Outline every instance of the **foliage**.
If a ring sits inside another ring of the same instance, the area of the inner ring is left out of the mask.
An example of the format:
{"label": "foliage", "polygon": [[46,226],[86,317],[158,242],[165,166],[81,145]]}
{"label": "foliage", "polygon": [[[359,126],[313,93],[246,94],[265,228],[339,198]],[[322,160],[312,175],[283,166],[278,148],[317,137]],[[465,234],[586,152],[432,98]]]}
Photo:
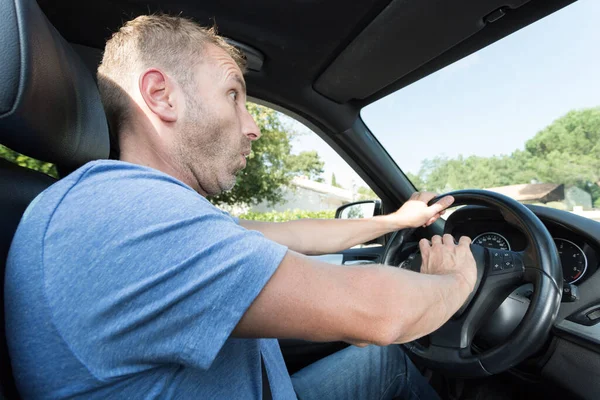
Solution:
{"label": "foliage", "polygon": [[23,167],[39,171],[46,174],[58,179],[58,173],[57,169],[55,165],[47,162],[37,160],[27,156],[23,155],[4,146],[0,144],[0,157]]}
{"label": "foliage", "polygon": [[416,188],[421,190],[426,187],[426,184],[420,176],[409,172],[405,172],[406,177],[410,180],[413,185]]}
{"label": "foliage", "polygon": [[469,188],[486,188],[525,183],[560,183],[579,187],[589,192],[596,206],[600,205],[600,189],[597,184],[600,180],[600,107],[588,109],[571,111],[542,130],[525,143],[525,149],[515,151],[509,155],[486,157],[475,156],[450,158],[439,157],[424,160],[417,175],[406,174],[418,189],[439,192]]}
{"label": "foliage", "polygon": [[348,220],[349,219],[353,219],[364,218],[364,212],[363,208],[359,205],[357,205],[349,207],[347,215]]}
{"label": "foliage", "polygon": [[324,172],[324,163],[320,158],[316,150],[304,151],[296,155],[289,155],[286,161],[286,166],[294,176],[305,176],[309,179],[318,182],[324,182],[322,175]]}
{"label": "foliage", "polygon": [[274,211],[261,213],[262,212],[248,212],[239,216],[240,219],[270,222],[282,222],[306,218],[319,219],[331,219],[335,217],[335,210],[313,211],[295,209],[293,210],[288,210],[281,212]]}
{"label": "foliage", "polygon": [[338,188],[342,188],[342,187],[337,181],[334,173],[332,173],[331,180],[331,186],[338,187]]}
{"label": "foliage", "polygon": [[252,152],[247,161],[247,166],[238,177],[236,185],[232,190],[211,198],[210,201],[216,204],[257,204],[263,201],[274,205],[282,200],[283,190],[290,182],[293,177],[299,175],[306,175],[315,180],[321,179],[324,164],[319,157],[316,151],[303,152],[297,155],[291,154],[291,141],[294,137],[294,132],[284,126],[277,112],[271,109],[252,103],[247,103],[248,110],[255,120],[262,133],[261,138],[253,143]]}
{"label": "foliage", "polygon": [[362,186],[360,186],[357,190],[358,195],[358,199],[356,200],[373,200],[378,198],[378,197],[374,191],[368,187]]}

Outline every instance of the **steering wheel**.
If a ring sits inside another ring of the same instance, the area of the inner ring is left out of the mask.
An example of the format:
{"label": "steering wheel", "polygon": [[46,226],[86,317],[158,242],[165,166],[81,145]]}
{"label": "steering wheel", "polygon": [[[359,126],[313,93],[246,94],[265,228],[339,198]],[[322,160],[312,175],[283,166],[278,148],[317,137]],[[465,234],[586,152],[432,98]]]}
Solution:
{"label": "steering wheel", "polygon": [[[516,226],[525,234],[528,244],[524,251],[518,252],[486,248],[472,244],[471,248],[477,267],[477,280],[474,290],[461,308],[442,327],[428,335],[429,344],[425,345],[415,341],[404,344],[405,348],[425,365],[453,376],[472,377],[488,376],[502,372],[525,360],[542,346],[550,331],[558,312],[562,294],[563,277],[559,256],[553,240],[547,229],[533,212],[515,200],[497,193],[481,190],[459,190],[431,199],[430,205],[449,194],[455,198],[454,205],[481,205],[499,210],[506,221]],[[533,284],[534,289],[528,309],[522,320],[505,342],[493,348],[479,352],[473,351],[471,345],[474,336],[485,321],[517,286],[527,282]],[[414,228],[394,233],[384,257],[384,264],[397,266],[398,253],[408,237],[413,234]],[[420,268],[420,256],[410,264],[418,272]]]}

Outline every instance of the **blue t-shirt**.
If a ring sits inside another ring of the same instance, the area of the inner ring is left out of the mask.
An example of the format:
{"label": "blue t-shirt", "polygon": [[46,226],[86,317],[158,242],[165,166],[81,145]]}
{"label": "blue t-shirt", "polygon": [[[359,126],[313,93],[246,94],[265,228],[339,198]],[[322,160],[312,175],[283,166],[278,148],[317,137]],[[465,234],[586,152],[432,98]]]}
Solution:
{"label": "blue t-shirt", "polygon": [[262,393],[260,354],[264,359],[274,399],[296,398],[276,339],[237,339],[230,336],[237,323],[271,277],[288,249],[271,241],[258,232],[244,229],[232,217],[216,208],[185,184],[157,170],[123,162],[104,160],[89,163],[50,187],[34,200],[25,213],[12,243],[7,264],[5,294],[7,337],[14,373],[20,393],[26,398],[163,398],[192,399],[261,399]]}

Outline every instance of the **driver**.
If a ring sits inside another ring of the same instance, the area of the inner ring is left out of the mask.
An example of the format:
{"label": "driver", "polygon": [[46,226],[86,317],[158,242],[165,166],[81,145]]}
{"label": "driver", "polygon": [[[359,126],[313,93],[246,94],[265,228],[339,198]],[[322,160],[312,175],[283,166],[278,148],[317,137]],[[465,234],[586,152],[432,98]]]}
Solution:
{"label": "driver", "polygon": [[[415,193],[396,213],[356,220],[305,220],[282,223],[241,221],[214,207],[206,198],[231,189],[261,133],[247,110],[243,57],[214,32],[179,16],[141,16],[127,23],[109,39],[97,77],[107,115],[118,136],[120,159],[90,162],[44,191],[28,208],[15,235],[8,261],[6,282],[7,336],[18,387],[23,398],[166,398],[221,399],[261,398],[266,382],[274,399],[345,399],[434,398],[438,397],[398,345],[423,336],[442,326],[465,301],[476,283],[476,271],[469,238],[462,237],[457,245],[450,235],[420,241],[423,262],[420,274],[383,265],[341,266],[324,263],[304,254],[334,253],[393,231],[432,224],[453,201],[449,196],[428,207],[432,193]],[[276,338],[293,338],[319,342],[342,341],[354,344],[289,376]],[[262,380],[262,367],[269,378]]]}

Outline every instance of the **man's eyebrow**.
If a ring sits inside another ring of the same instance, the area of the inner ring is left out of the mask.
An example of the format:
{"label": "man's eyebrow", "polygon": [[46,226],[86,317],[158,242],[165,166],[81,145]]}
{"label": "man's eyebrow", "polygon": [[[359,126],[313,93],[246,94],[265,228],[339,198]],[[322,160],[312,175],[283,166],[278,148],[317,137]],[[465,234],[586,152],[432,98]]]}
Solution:
{"label": "man's eyebrow", "polygon": [[233,74],[232,77],[236,82],[238,82],[244,91],[245,93],[246,91],[246,85],[244,80],[237,74]]}

